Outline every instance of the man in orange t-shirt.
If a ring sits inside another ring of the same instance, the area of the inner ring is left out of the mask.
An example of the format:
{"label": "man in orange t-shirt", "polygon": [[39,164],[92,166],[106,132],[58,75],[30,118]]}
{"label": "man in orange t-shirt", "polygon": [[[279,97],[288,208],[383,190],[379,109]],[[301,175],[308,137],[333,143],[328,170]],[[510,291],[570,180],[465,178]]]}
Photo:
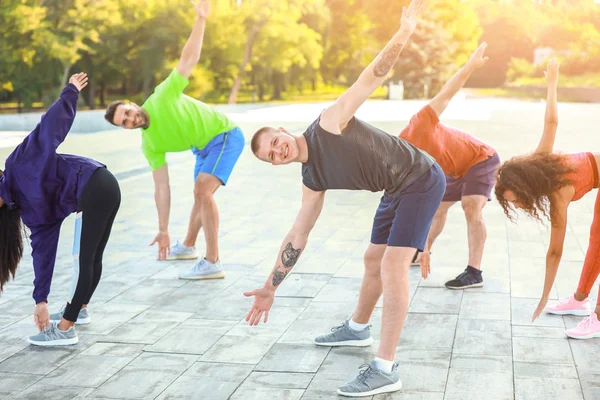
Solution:
{"label": "man in orange t-shirt", "polygon": [[453,289],[462,289],[483,286],[481,262],[486,236],[486,228],[482,214],[483,207],[491,198],[491,192],[495,182],[495,173],[500,164],[500,158],[493,148],[460,130],[440,124],[439,118],[452,98],[464,85],[473,71],[484,65],[488,58],[483,56],[488,45],[484,42],[473,54],[468,61],[446,84],[435,98],[412,118],[409,124],[399,136],[434,157],[446,175],[447,182],[445,195],[432,223],[424,251],[416,259],[422,268],[429,269],[429,256],[431,247],[445,225],[448,209],[459,200],[466,215],[468,230],[469,260],[466,270],[454,279],[446,283],[446,287]]}

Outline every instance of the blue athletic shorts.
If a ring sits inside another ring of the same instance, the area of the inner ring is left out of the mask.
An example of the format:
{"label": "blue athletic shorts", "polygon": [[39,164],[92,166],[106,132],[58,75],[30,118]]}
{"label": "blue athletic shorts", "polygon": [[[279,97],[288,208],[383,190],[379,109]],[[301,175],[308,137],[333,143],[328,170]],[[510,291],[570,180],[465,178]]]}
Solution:
{"label": "blue athletic shorts", "polygon": [[376,244],[386,244],[390,246],[415,248],[422,252],[424,247],[433,218],[442,200],[446,185],[445,174],[436,162],[427,172],[406,188],[403,192],[393,196],[383,195],[375,216],[372,230],[371,243]]}
{"label": "blue athletic shorts", "polygon": [[201,150],[195,148],[191,150],[196,156],[196,162],[194,170],[194,179],[195,181],[200,173],[205,173],[213,175],[220,179],[223,185],[226,185],[236,163],[244,149],[245,139],[241,129],[236,127],[230,131],[218,135],[214,138]]}

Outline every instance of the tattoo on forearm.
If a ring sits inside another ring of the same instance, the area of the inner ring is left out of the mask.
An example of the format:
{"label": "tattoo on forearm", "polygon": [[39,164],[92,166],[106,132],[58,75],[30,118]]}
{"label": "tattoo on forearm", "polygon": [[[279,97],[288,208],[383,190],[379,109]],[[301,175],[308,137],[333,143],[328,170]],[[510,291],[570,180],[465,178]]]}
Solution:
{"label": "tattoo on forearm", "polygon": [[398,43],[385,50],[380,56],[379,59],[374,67],[374,75],[379,78],[387,75],[396,62],[401,51],[403,47],[402,44]]}
{"label": "tattoo on forearm", "polygon": [[276,287],[283,282],[283,281],[287,275],[287,270],[286,272],[282,272],[277,269],[276,269],[273,274],[273,276],[272,283],[274,287]]}
{"label": "tattoo on forearm", "polygon": [[281,260],[285,268],[292,268],[297,262],[301,253],[302,249],[294,249],[290,241],[286,246],[284,250],[282,251]]}

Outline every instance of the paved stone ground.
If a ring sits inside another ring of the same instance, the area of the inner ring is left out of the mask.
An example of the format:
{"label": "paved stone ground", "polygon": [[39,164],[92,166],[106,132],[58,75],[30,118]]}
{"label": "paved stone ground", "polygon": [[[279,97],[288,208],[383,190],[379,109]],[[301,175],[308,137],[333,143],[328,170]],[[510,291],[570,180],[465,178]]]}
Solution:
{"label": "paved stone ground", "polygon": [[[242,320],[251,304],[241,293],[261,285],[273,264],[279,245],[293,221],[300,204],[300,167],[274,168],[255,161],[247,148],[227,188],[217,193],[221,216],[221,252],[228,274],[222,281],[188,282],[176,280],[176,272],[192,262],[157,262],[155,249],[147,247],[156,232],[152,179],[138,150],[139,134],[120,131],[89,135],[71,135],[60,150],[92,156],[107,163],[120,179],[124,199],[106,255],[104,274],[90,308],[93,324],[77,328],[81,343],[71,347],[42,349],[29,346],[23,338],[34,333],[31,258],[25,257],[15,281],[9,284],[0,299],[0,398],[7,399],[228,399],[334,399],[336,386],[354,377],[359,366],[373,358],[376,346],[366,349],[321,349],[310,344],[314,336],[328,331],[349,316],[356,302],[362,269],[362,255],[368,244],[370,225],[380,195],[360,192],[332,192],[327,195],[324,211],[310,238],[309,245],[294,272],[280,289],[268,324],[250,328]],[[438,400],[463,399],[600,399],[600,366],[594,361],[600,353],[600,340],[580,341],[566,340],[563,330],[579,322],[577,318],[543,315],[535,324],[529,323],[542,289],[545,251],[549,237],[545,228],[523,217],[518,226],[508,222],[494,201],[485,210],[489,236],[483,263],[485,287],[464,292],[444,290],[443,283],[464,269],[467,259],[466,227],[460,206],[451,209],[447,227],[434,248],[431,279],[421,280],[418,269],[411,270],[411,305],[397,354],[404,384],[403,391],[374,399]],[[542,128],[544,104],[491,99],[457,100],[446,113],[444,121],[467,130],[496,147],[504,158],[533,149]],[[571,206],[564,258],[552,295],[554,299],[568,295],[575,289],[586,249],[596,192]],[[561,104],[558,147],[566,151],[599,150],[600,138],[595,131],[600,122],[600,106]],[[173,240],[184,236],[191,204],[193,158],[189,153],[170,156],[173,205],[170,230]],[[300,105],[251,110],[234,115],[248,134],[267,121],[298,130],[318,114],[323,105]],[[372,102],[364,106],[360,116],[396,134],[422,102]],[[51,312],[61,308],[70,283],[73,220],[65,221],[50,299]],[[379,339],[381,308],[377,308],[372,320],[375,339]],[[1,160],[11,149],[0,149]]]}

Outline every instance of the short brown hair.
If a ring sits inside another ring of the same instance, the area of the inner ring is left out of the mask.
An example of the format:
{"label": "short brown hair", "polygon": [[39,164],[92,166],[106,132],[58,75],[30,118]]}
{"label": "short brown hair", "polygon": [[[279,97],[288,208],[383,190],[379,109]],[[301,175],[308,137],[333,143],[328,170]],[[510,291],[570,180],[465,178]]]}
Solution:
{"label": "short brown hair", "polygon": [[565,176],[575,171],[567,164],[565,155],[547,153],[515,157],[503,164],[497,172],[497,180],[494,193],[508,218],[513,220],[515,208],[513,204],[504,198],[504,193],[508,190],[513,192],[521,208],[528,214],[535,219],[542,221],[542,216],[551,221],[552,206],[558,190],[573,183]]}
{"label": "short brown hair", "polygon": [[105,119],[110,123],[116,126],[117,126],[114,122],[114,115],[118,106],[126,104],[126,102],[122,100],[118,100],[110,103],[107,108],[105,114]]}
{"label": "short brown hair", "polygon": [[261,136],[269,130],[274,128],[268,127],[263,127],[258,130],[255,133],[252,138],[251,143],[251,148],[252,152],[256,155],[259,149],[260,143],[259,144],[260,138]]}

